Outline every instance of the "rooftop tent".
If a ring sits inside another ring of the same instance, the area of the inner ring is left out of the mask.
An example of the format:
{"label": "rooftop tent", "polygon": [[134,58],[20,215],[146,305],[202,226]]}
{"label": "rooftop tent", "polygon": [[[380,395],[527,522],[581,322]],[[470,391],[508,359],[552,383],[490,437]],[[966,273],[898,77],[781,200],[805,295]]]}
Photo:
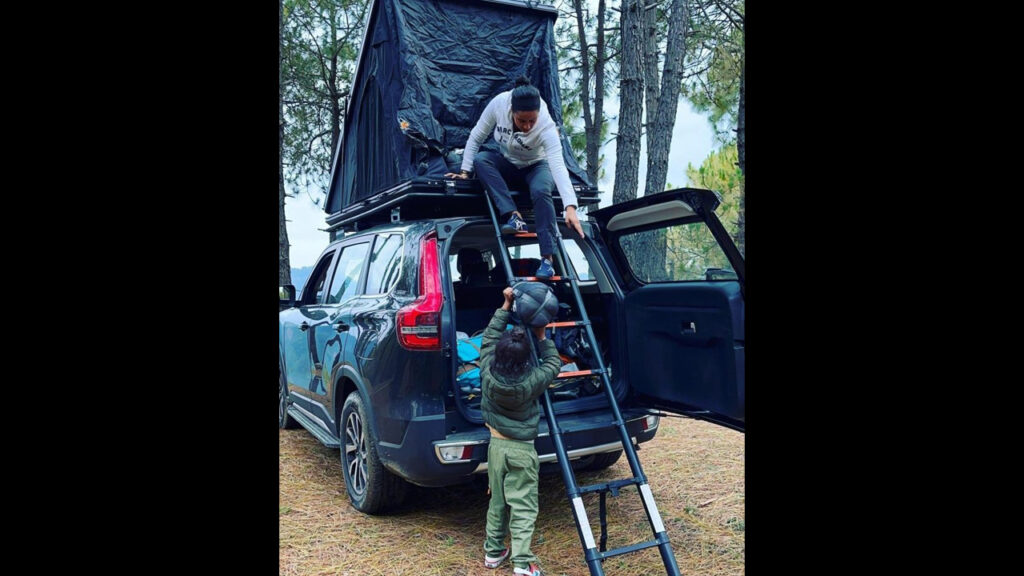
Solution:
{"label": "rooftop tent", "polygon": [[[351,205],[409,182],[437,182],[446,171],[457,170],[468,135],[492,96],[512,88],[518,75],[526,76],[538,88],[557,125],[562,122],[553,26],[557,12],[548,2],[509,0],[373,0],[340,142],[334,158],[325,211],[334,215]],[[563,153],[576,189],[591,187],[572,154],[563,133]],[[491,138],[482,148],[495,147]]]}

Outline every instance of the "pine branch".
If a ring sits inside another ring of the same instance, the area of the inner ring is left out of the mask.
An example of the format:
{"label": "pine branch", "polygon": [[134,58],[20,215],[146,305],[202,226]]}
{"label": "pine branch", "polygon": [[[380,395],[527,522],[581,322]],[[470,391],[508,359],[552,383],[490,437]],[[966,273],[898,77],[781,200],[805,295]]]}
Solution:
{"label": "pine branch", "polygon": [[730,3],[724,3],[719,0],[711,0],[719,9],[733,24],[737,28],[742,30],[745,22],[744,14],[740,12]]}
{"label": "pine branch", "polygon": [[[712,68],[713,62],[708,58],[705,66],[698,70],[687,73],[683,75],[682,80],[687,80],[687,79],[703,75],[707,72]],[[692,66],[697,63],[691,63]]]}
{"label": "pine branch", "polygon": [[310,138],[308,148],[308,153],[311,157],[313,154],[312,148],[315,141],[316,141],[322,137],[327,135],[331,133],[330,129],[318,133]]}
{"label": "pine branch", "polygon": [[319,44],[316,40],[316,36],[309,26],[307,21],[300,21],[302,25],[309,33],[312,40],[312,44],[318,56],[318,63],[320,64],[321,72],[321,78],[326,86],[330,84],[328,77],[329,72],[326,67],[326,59],[321,51]]}

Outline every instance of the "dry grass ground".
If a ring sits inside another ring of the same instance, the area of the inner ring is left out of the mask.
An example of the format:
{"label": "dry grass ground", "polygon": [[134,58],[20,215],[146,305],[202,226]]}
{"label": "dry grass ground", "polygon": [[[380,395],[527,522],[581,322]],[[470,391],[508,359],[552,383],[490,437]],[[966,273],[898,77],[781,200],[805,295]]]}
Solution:
{"label": "dry grass ground", "polygon": [[[280,431],[280,488],[279,553],[281,575],[350,575],[357,576],[428,575],[512,575],[510,564],[489,571],[482,566],[482,545],[487,501],[485,475],[480,482],[439,489],[412,488],[408,502],[388,516],[366,516],[349,506],[337,450],[328,450],[305,430]],[[682,574],[709,576],[744,574],[744,434],[703,422],[665,417],[655,440],[641,445],[639,455],[663,518]],[[555,467],[540,477],[540,510],[532,547],[547,575],[589,576],[560,475]],[[652,538],[636,488],[627,488],[616,498],[608,498],[609,549]],[[665,574],[656,547],[605,561],[607,576],[631,576]],[[624,457],[606,471],[576,475],[583,485],[630,476]],[[597,494],[584,496],[595,537],[599,538]]]}

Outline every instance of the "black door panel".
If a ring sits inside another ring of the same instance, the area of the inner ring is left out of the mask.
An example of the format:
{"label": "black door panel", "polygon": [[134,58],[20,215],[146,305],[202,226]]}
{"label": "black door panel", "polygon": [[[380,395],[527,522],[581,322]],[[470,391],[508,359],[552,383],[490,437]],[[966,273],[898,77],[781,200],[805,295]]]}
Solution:
{"label": "black door panel", "polygon": [[709,411],[726,420],[743,421],[745,417],[742,372],[738,365],[743,353],[742,334],[742,314],[734,314],[733,310],[741,306],[739,286],[735,281],[703,284],[652,284],[634,291],[625,297],[629,377],[635,393],[657,406],[685,413]]}

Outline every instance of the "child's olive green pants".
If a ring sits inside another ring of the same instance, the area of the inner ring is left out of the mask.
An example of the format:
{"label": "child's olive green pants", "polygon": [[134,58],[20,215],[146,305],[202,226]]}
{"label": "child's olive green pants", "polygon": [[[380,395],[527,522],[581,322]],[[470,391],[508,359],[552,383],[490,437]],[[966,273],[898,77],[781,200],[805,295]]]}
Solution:
{"label": "child's olive green pants", "polygon": [[487,514],[485,552],[492,557],[499,556],[505,550],[504,540],[511,529],[511,560],[516,567],[525,567],[538,559],[529,551],[538,511],[538,483],[539,461],[533,442],[499,438],[491,436],[488,450],[488,475],[490,491],[490,502]]}

